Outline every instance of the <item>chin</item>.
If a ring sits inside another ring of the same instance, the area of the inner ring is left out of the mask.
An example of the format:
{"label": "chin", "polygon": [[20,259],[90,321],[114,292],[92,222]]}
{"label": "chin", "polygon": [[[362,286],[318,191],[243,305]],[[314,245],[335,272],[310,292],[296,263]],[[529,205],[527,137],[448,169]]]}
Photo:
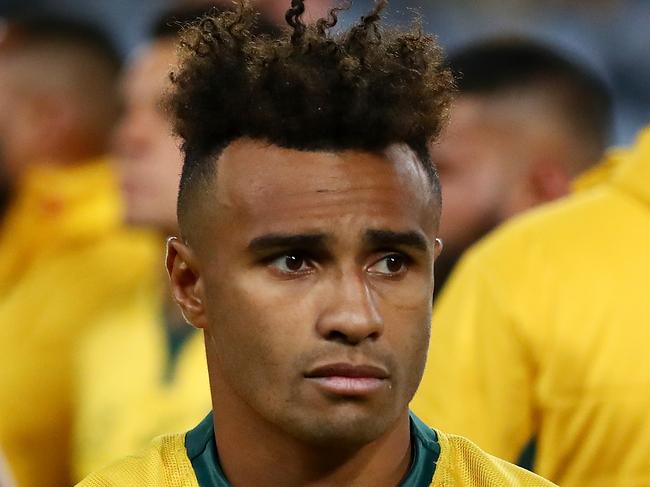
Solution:
{"label": "chin", "polygon": [[142,212],[130,211],[128,207],[124,215],[124,219],[125,223],[129,226],[136,227],[144,229],[154,230],[159,229],[161,225],[159,219],[143,213]]}
{"label": "chin", "polygon": [[384,412],[374,411],[364,411],[352,410],[346,407],[328,414],[315,414],[301,420],[292,420],[289,425],[292,435],[304,442],[318,447],[357,448],[375,441],[395,426],[400,415],[389,415]]}
{"label": "chin", "polygon": [[145,227],[149,226],[146,220],[139,214],[127,211],[124,216],[124,221],[126,225],[136,227]]}

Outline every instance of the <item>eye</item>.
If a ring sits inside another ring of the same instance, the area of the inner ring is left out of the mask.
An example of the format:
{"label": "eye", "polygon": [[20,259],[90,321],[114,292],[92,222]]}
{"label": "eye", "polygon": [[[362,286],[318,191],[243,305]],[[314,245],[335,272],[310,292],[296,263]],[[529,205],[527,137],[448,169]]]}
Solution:
{"label": "eye", "polygon": [[269,266],[283,274],[298,274],[303,273],[311,269],[311,267],[305,257],[299,254],[286,254],[270,260]]}
{"label": "eye", "polygon": [[369,267],[368,271],[375,274],[379,274],[389,276],[396,276],[402,274],[407,270],[408,258],[401,254],[394,253],[385,256],[381,259]]}

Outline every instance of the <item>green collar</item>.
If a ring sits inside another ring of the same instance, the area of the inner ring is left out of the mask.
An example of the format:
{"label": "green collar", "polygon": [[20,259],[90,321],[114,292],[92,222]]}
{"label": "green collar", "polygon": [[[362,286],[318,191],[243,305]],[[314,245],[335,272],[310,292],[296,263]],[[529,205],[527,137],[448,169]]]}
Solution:
{"label": "green collar", "polygon": [[[219,463],[215,438],[212,412],[210,412],[199,425],[186,434],[185,445],[188,457],[191,462],[200,487],[232,487],[225,475]],[[427,426],[411,412],[410,421],[412,448],[411,466],[407,475],[398,487],[429,487],[440,455],[440,448],[435,431]]]}

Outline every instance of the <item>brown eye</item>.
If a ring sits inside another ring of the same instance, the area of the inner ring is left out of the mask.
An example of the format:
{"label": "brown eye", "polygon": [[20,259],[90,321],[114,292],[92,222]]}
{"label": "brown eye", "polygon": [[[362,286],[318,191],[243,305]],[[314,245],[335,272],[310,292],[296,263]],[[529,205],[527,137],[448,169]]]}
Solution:
{"label": "brown eye", "polygon": [[300,270],[304,262],[304,258],[294,255],[289,255],[284,257],[285,261],[285,267],[290,271],[296,272]]}
{"label": "brown eye", "polygon": [[306,258],[298,254],[286,254],[276,258],[269,263],[269,266],[283,274],[295,274],[302,273],[309,270],[311,268]]}
{"label": "brown eye", "polygon": [[407,258],[403,255],[395,253],[387,255],[368,268],[369,272],[376,274],[391,276],[399,275],[407,270]]}
{"label": "brown eye", "polygon": [[405,264],[403,257],[398,255],[393,255],[386,257],[386,267],[390,273],[396,273],[401,270]]}

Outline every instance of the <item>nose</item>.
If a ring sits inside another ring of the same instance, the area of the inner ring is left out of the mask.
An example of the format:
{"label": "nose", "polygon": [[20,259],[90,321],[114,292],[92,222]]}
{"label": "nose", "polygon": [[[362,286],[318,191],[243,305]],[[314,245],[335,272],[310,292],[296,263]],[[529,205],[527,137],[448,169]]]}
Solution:
{"label": "nose", "polygon": [[375,340],[379,338],[383,332],[384,325],[383,318],[377,304],[376,299],[363,276],[352,274],[331,281],[331,291],[330,296],[317,322],[317,331],[322,338],[331,341],[336,341],[350,345],[356,345],[368,339]]}
{"label": "nose", "polygon": [[118,155],[117,160],[118,163],[124,163],[123,159],[135,159],[143,149],[146,143],[136,116],[132,114],[127,113],[122,118],[114,130],[112,138],[112,150]]}

